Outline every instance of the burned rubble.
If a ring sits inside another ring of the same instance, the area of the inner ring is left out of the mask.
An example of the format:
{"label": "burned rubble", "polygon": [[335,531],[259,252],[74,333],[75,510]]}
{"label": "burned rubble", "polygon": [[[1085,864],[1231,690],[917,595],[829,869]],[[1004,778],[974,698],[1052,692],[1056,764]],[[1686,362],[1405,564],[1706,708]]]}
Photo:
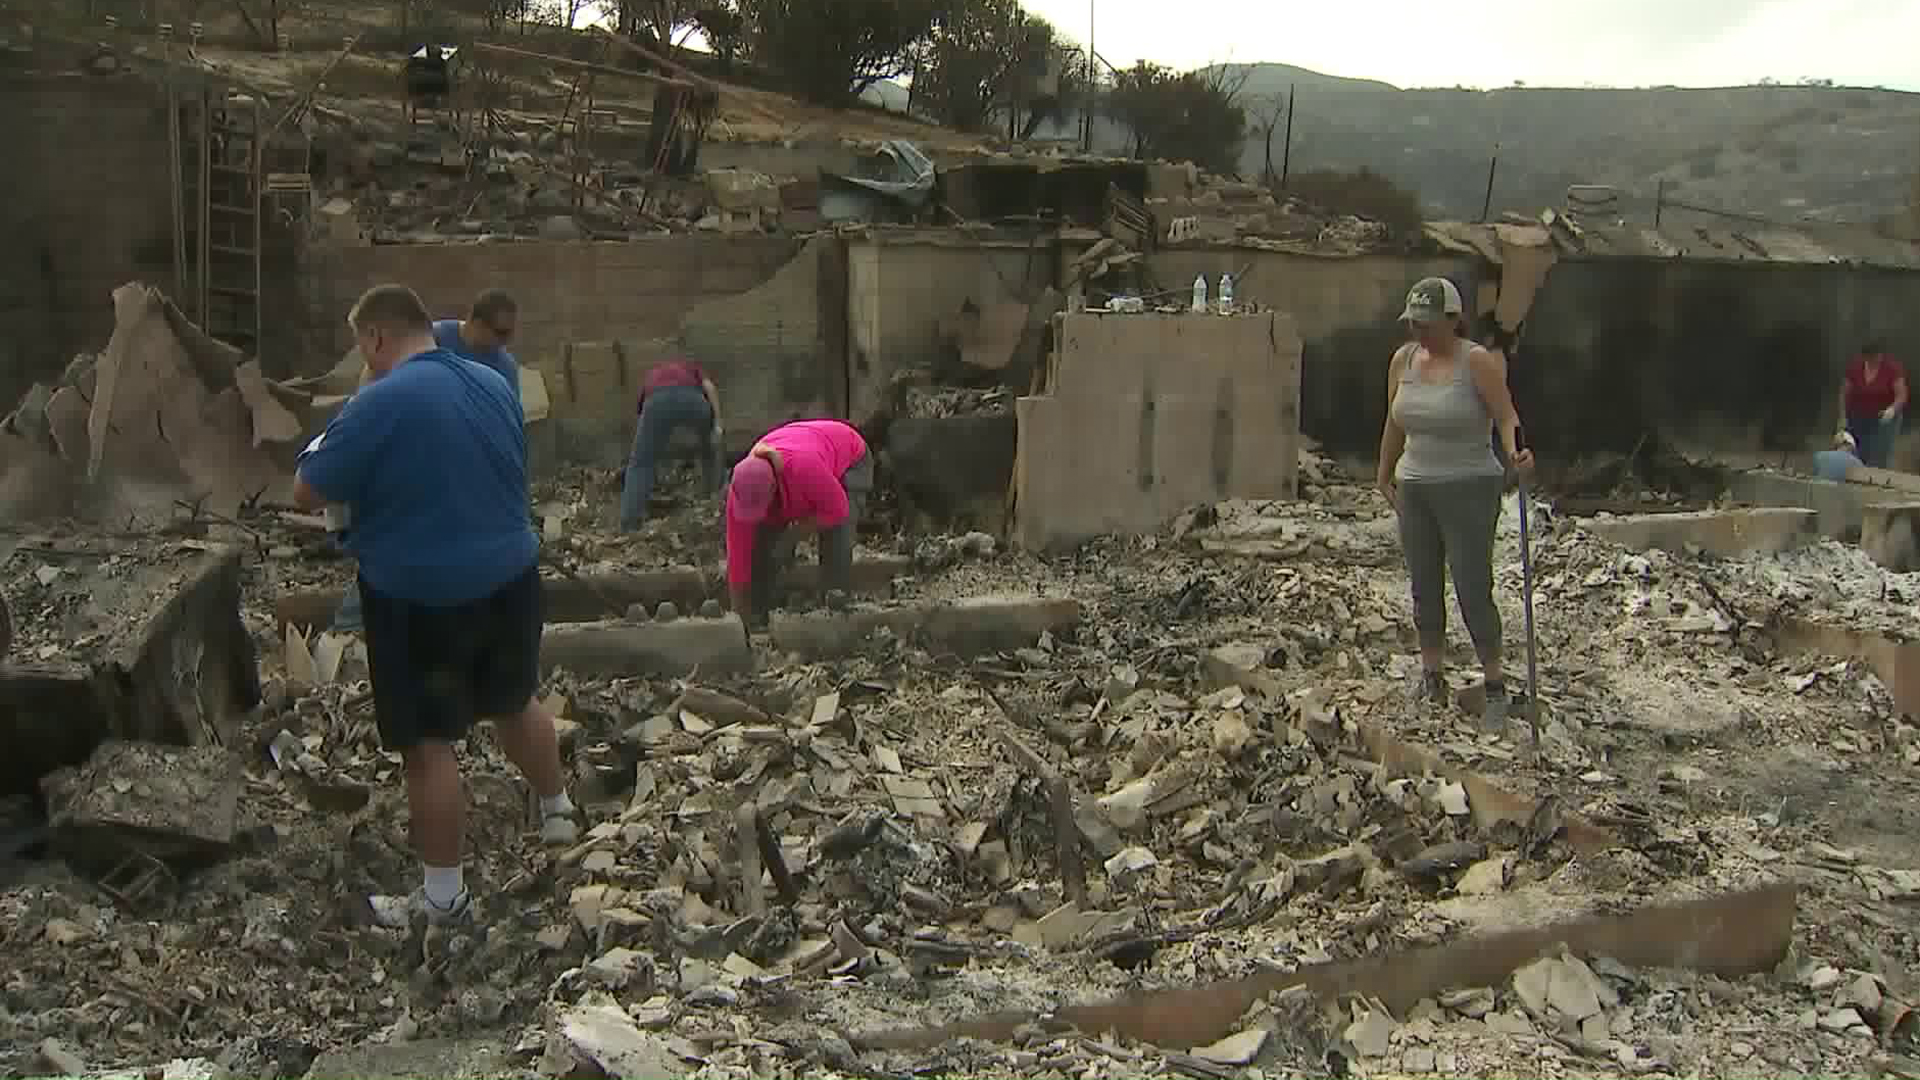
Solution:
{"label": "burned rubble", "polygon": [[[469,745],[474,875],[487,884],[479,934],[406,933],[372,926],[355,900],[411,870],[393,758],[377,749],[358,646],[307,621],[291,641],[271,604],[284,586],[340,580],[342,569],[297,521],[242,508],[250,585],[241,607],[265,679],[261,705],[197,759],[166,736],[108,743],[46,784],[53,841],[0,853],[3,946],[19,960],[0,987],[1,1067],[23,1072],[164,1068],[167,1075],[459,1075],[894,1075],[923,1070],[1045,1076],[1142,1069],[1211,1077],[1336,1068],[1423,1074],[1516,1070],[1615,1075],[1749,1068],[1791,1074],[1862,1068],[1912,1035],[1905,972],[1917,948],[1900,906],[1920,891],[1904,850],[1902,811],[1869,793],[1903,786],[1920,741],[1867,658],[1794,652],[1779,632],[1794,617],[1893,629],[1920,586],[1829,540],[1767,555],[1720,557],[1623,548],[1575,517],[1535,513],[1544,759],[1450,717],[1416,718],[1401,705],[1411,631],[1385,509],[1329,459],[1302,452],[1303,501],[1218,504],[1183,517],[1157,536],[1099,541],[1050,561],[957,536],[934,557],[892,566],[874,609],[1003,593],[1073,595],[1081,618],[962,659],[917,626],[876,628],[838,658],[809,660],[773,646],[749,672],[593,676],[556,667],[545,686],[591,827],[574,848],[531,854],[522,842],[530,807],[483,727]],[[1667,933],[1663,905],[1786,880],[1799,890],[1757,905],[1744,951],[1665,956],[1532,945],[1478,984],[1439,984],[1410,1002],[1361,980],[1344,997],[1277,988],[1221,1010],[1093,1007],[1291,972],[1363,970],[1497,936],[1638,911]],[[53,644],[44,560],[8,588],[28,657]],[[156,845],[131,871],[68,856],[95,819]],[[590,503],[567,523],[569,559],[590,568],[619,547]],[[700,561],[715,551],[692,507],[665,527]],[[1502,581],[1518,573],[1511,507],[1499,538]],[[124,540],[133,561],[186,541],[157,536]]]}

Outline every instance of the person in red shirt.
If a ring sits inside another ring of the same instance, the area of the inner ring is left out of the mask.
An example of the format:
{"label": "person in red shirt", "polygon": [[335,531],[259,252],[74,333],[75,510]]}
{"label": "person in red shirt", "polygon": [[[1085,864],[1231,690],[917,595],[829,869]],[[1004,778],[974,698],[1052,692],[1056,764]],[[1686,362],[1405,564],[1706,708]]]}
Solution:
{"label": "person in red shirt", "polygon": [[765,434],[733,469],[724,514],[727,580],[733,609],[749,627],[764,620],[775,593],[775,577],[802,532],[818,534],[820,585],[830,606],[836,606],[849,586],[855,531],[874,481],[874,465],[864,438],[854,426],[834,419],[789,422]]}
{"label": "person in red shirt", "polygon": [[655,478],[656,462],[664,453],[675,432],[683,429],[695,432],[699,440],[699,455],[705,489],[710,493],[718,489],[719,461],[723,431],[717,388],[699,365],[687,359],[675,359],[655,365],[645,377],[638,401],[638,419],[635,438],[623,482],[620,512],[620,530],[633,532],[644,521]]}
{"label": "person in red shirt", "polygon": [[1869,467],[1886,468],[1901,426],[1909,392],[1903,366],[1887,353],[1884,341],[1869,341],[1846,368],[1841,389],[1842,430],[1852,436],[1861,461]]}

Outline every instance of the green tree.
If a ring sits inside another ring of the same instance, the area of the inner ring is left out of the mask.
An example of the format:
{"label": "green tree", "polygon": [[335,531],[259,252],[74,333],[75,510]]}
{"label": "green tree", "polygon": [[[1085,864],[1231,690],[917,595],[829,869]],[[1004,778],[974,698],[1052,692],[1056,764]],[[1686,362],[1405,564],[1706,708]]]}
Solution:
{"label": "green tree", "polygon": [[929,37],[945,0],[737,0],[752,60],[778,73],[795,93],[822,104],[844,105],[874,83],[906,74]]}
{"label": "green tree", "polygon": [[1246,109],[1237,102],[1246,77],[1245,71],[1222,66],[1199,72],[1179,73],[1145,60],[1115,74],[1113,87],[1106,97],[1106,112],[1128,131],[1132,157],[1153,159],[1188,160],[1217,173],[1234,173],[1248,130]]}
{"label": "green tree", "polygon": [[669,47],[677,44],[696,23],[695,12],[697,5],[690,0],[616,0],[614,6],[615,26],[618,31],[663,54]]}
{"label": "green tree", "polygon": [[946,0],[914,75],[914,98],[917,105],[940,122],[962,130],[980,131],[997,118],[1005,117],[1010,135],[1017,131],[1022,116],[1047,94],[1048,75],[1057,72],[1063,46],[1053,25],[1025,11],[1016,0]]}

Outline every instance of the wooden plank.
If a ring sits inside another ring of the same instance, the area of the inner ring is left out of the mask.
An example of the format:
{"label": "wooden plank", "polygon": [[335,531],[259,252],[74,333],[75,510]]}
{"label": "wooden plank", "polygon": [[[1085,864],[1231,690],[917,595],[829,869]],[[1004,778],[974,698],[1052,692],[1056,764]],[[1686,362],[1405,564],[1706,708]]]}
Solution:
{"label": "wooden plank", "polygon": [[573,71],[628,78],[660,85],[691,89],[694,85],[686,80],[642,71],[619,68],[486,42],[474,42],[471,47],[477,51],[500,56],[537,61]]}

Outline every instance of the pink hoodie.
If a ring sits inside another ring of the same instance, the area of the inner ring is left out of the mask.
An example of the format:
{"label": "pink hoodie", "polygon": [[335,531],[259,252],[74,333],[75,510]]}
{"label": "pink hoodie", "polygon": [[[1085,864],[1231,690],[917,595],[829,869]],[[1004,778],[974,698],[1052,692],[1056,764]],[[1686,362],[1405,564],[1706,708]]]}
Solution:
{"label": "pink hoodie", "polygon": [[792,422],[770,431],[757,442],[778,450],[782,462],[775,475],[775,498],[764,520],[753,525],[738,520],[732,498],[728,499],[725,522],[727,576],[730,586],[743,587],[751,582],[753,540],[760,526],[779,527],[798,521],[810,521],[822,531],[843,523],[851,511],[841,477],[867,454],[867,446],[856,428],[835,419]]}

